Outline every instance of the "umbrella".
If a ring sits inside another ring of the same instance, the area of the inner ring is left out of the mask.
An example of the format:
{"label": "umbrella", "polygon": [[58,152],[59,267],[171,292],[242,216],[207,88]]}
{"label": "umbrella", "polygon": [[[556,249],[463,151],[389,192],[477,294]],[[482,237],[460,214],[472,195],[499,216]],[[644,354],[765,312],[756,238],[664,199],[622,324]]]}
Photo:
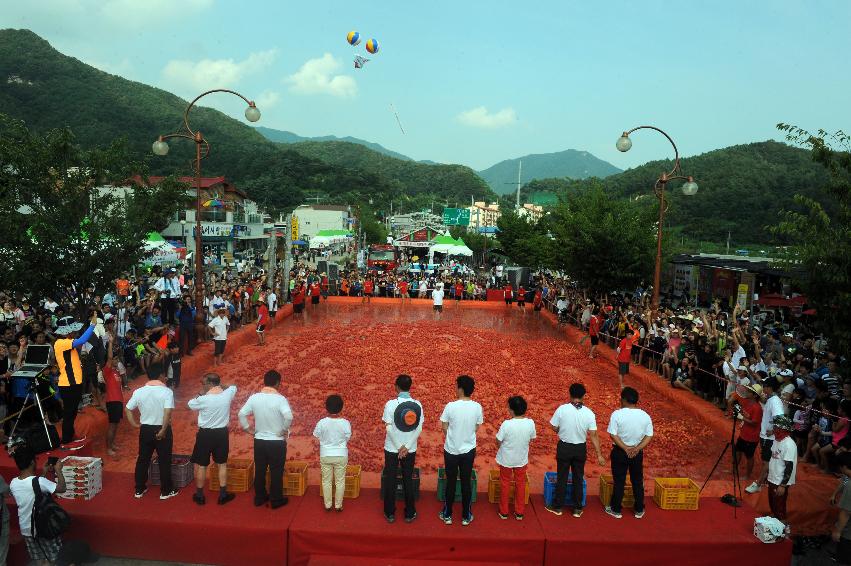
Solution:
{"label": "umbrella", "polygon": [[217,198],[213,198],[205,201],[204,200],[203,206],[205,207],[218,208],[222,208],[223,206],[223,201]]}

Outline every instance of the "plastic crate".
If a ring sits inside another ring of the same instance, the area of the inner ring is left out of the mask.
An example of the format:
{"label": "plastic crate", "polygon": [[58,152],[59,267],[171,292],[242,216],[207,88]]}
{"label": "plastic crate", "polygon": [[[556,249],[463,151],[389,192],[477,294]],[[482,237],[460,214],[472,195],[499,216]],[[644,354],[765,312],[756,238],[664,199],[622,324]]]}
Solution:
{"label": "plastic crate", "polygon": [[[599,497],[604,507],[609,505],[613,491],[613,477],[610,475],[600,475],[600,482]],[[622,508],[633,508],[635,503],[634,494],[630,480],[627,476],[622,503]]]}
{"label": "plastic crate", "polygon": [[[446,477],[446,473],[445,468],[441,467],[438,470],[438,478],[437,495],[438,501],[445,501]],[[471,477],[471,502],[477,502],[477,474],[475,469],[473,469]],[[455,502],[459,502],[462,500],[461,489],[461,485],[460,472],[456,480]]]}
{"label": "plastic crate", "polygon": [[[555,493],[557,478],[557,472],[545,472],[544,477],[544,489],[543,498],[546,506],[551,506]],[[573,507],[573,493],[572,474],[568,474],[568,478],[565,493],[564,506]],[[582,506],[584,507],[587,502],[587,483],[585,478],[583,478],[583,489]]]}
{"label": "plastic crate", "polygon": [[[414,495],[414,499],[418,500],[420,496],[420,468],[414,467],[412,473],[412,479]],[[404,500],[404,492],[402,480],[402,473],[400,468],[397,471],[395,499],[400,501]],[[383,501],[386,478],[385,470],[382,468],[380,497]]]}
{"label": "plastic crate", "polygon": [[[171,468],[172,484],[175,489],[180,489],[192,483],[194,476],[194,472],[193,465],[190,461],[190,455],[183,455],[173,454],[172,459]],[[160,475],[158,462],[158,458],[154,456],[149,466],[149,475],[151,484],[156,486],[160,485]]]}
{"label": "plastic crate", "polygon": [[[306,491],[308,483],[308,462],[293,460],[285,463],[283,479],[283,495],[288,496],[303,496]],[[267,492],[270,488],[270,473],[267,469],[266,476],[266,484]]]}
{"label": "plastic crate", "polygon": [[[492,470],[489,471],[488,492],[488,499],[490,503],[498,503],[501,496],[501,492],[500,469]],[[530,480],[527,472],[525,475],[525,483],[524,502],[528,505],[530,494]],[[514,501],[515,493],[515,483],[512,479],[509,491],[509,501]]]}
{"label": "plastic crate", "polygon": [[699,506],[699,486],[692,480],[688,478],[655,478],[653,501],[663,510],[698,510]]}
{"label": "plastic crate", "polygon": [[[344,498],[354,499],[359,497],[361,484],[361,465],[347,465],[346,468]],[[324,496],[323,486],[320,479],[320,496]]]}
{"label": "plastic crate", "polygon": [[[244,493],[250,490],[253,485],[255,472],[255,465],[253,460],[247,459],[228,459],[227,466],[227,482],[226,491],[232,493]],[[208,470],[209,479],[208,483],[210,491],[219,491],[220,487],[217,464],[211,464]]]}

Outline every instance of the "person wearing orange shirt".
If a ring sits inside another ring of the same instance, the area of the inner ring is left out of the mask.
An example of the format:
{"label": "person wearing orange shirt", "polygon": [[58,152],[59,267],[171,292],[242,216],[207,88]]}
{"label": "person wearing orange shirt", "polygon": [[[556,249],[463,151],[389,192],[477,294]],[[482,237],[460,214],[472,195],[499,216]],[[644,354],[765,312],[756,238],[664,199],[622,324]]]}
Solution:
{"label": "person wearing orange shirt", "polygon": [[464,290],[464,286],[460,279],[456,281],[454,286],[455,292],[455,300],[460,302],[463,297]]}
{"label": "person wearing orange shirt", "polygon": [[368,277],[364,283],[364,292],[362,301],[371,302],[371,298],[373,294],[374,290],[374,282],[372,278]]}
{"label": "person wearing orange shirt", "polygon": [[403,278],[398,282],[398,287],[402,302],[409,298],[408,289],[408,281]]}
{"label": "person wearing orange shirt", "polygon": [[130,286],[130,282],[127,278],[127,274],[125,272],[121,277],[115,281],[116,287],[116,293],[119,298],[120,302],[127,299],[129,295]]}
{"label": "person wearing orange shirt", "polygon": [[517,292],[517,303],[519,308],[525,309],[526,289],[521,285],[520,285]]}
{"label": "person wearing orange shirt", "polygon": [[89,327],[80,335],[83,324],[74,321],[72,317],[64,317],[58,321],[58,326],[55,333],[59,337],[54,344],[54,352],[59,372],[58,388],[63,402],[62,444],[68,444],[82,439],[75,439],[75,432],[74,425],[82,395],[82,385],[83,375],[79,349],[88,342],[94,331],[97,321],[96,311],[91,318]]}
{"label": "person wearing orange shirt", "polygon": [[624,388],[624,376],[629,373],[629,369],[631,360],[631,354],[633,345],[637,342],[639,335],[638,331],[636,331],[631,334],[629,332],[621,341],[617,349],[618,375],[621,390]]}
{"label": "person wearing orange shirt", "polygon": [[513,301],[513,289],[511,284],[507,283],[503,289],[506,305],[511,305]]}

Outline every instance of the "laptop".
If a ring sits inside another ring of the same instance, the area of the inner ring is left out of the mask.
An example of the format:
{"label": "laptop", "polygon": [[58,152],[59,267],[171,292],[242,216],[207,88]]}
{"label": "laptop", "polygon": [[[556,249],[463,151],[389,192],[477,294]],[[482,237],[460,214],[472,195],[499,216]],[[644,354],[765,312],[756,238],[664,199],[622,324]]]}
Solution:
{"label": "laptop", "polygon": [[41,373],[48,367],[51,349],[51,345],[44,345],[30,344],[27,348],[24,365],[12,374],[12,378],[32,378],[37,376]]}

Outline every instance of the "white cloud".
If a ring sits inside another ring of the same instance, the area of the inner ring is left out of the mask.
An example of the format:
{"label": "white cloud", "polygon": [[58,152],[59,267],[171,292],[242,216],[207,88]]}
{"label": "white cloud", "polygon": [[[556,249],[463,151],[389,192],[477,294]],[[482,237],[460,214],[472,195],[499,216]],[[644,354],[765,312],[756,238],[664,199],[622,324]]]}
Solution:
{"label": "white cloud", "polygon": [[280,95],[278,92],[267,90],[265,90],[256,97],[255,102],[258,108],[263,111],[276,105],[280,99]]}
{"label": "white cloud", "polygon": [[213,4],[213,0],[118,0],[77,0],[72,4],[97,7],[102,17],[111,24],[115,24],[124,27],[136,28],[155,21],[165,21],[196,14],[210,8]]}
{"label": "white cloud", "polygon": [[285,80],[290,83],[290,91],[301,94],[326,94],[342,98],[351,97],[357,95],[357,84],[353,77],[346,75],[336,74],[342,67],[340,60],[336,59],[329,53],[325,53],[322,57],[311,59],[305,62],[298,71]]}
{"label": "white cloud", "polygon": [[236,86],[244,77],[264,70],[271,65],[277,54],[277,50],[273,50],[251,53],[245,60],[237,62],[232,59],[205,59],[195,62],[188,60],[173,60],[168,62],[163,70],[163,76],[169,83],[182,88],[190,88],[194,90],[203,90],[213,88],[224,88]]}
{"label": "white cloud", "polygon": [[463,124],[473,127],[487,129],[494,129],[508,126],[514,124],[517,120],[516,113],[514,109],[510,107],[505,108],[493,113],[488,112],[487,107],[480,106],[458,114],[457,119]]}

